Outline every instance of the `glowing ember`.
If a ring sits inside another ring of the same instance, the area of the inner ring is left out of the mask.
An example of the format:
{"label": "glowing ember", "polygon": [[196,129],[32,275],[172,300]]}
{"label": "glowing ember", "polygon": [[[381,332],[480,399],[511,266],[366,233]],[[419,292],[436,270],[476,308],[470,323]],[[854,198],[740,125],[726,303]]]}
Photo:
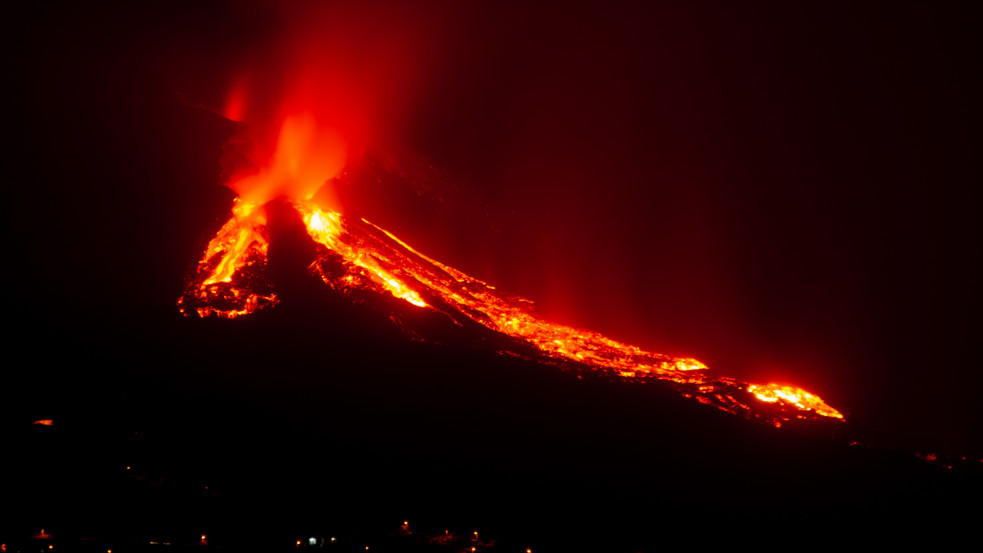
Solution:
{"label": "glowing ember", "polygon": [[[317,256],[308,268],[328,286],[344,294],[361,289],[390,294],[418,308],[441,311],[459,323],[467,319],[536,347],[548,356],[626,379],[655,378],[673,383],[685,396],[734,414],[765,420],[780,427],[782,421],[797,419],[843,419],[842,415],[813,394],[789,386],[748,384],[708,374],[706,365],[692,358],[675,358],[611,340],[599,334],[546,321],[535,314],[530,301],[501,292],[490,285],[421,254],[390,233],[364,219],[350,220],[307,199],[292,204],[300,215],[311,238],[318,244]],[[276,297],[260,273],[266,264],[268,238],[264,211],[253,203],[236,203],[232,217],[211,241],[198,268],[196,279],[178,305],[187,316],[186,304],[195,304],[194,313],[201,317],[212,315],[231,318],[276,304]]]}

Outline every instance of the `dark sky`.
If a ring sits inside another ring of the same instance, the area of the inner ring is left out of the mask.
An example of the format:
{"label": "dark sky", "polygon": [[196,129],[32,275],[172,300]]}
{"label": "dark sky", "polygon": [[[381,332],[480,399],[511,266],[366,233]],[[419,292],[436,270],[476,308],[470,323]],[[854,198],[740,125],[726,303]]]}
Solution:
{"label": "dark sky", "polygon": [[[619,3],[531,8],[491,2],[433,4],[417,9],[381,1],[358,9],[338,8],[333,24],[343,35],[341,59],[374,61],[372,44],[420,38],[419,78],[404,78],[406,96],[391,92],[376,133],[386,148],[415,152],[452,176],[444,205],[409,211],[377,191],[348,193],[349,205],[437,259],[535,300],[543,315],[657,351],[697,357],[721,373],[756,381],[785,380],[817,392],[837,407],[876,426],[957,448],[980,445],[980,257],[978,145],[979,109],[973,89],[980,66],[969,5],[897,2],[883,8],[839,3]],[[20,31],[10,36],[13,99],[6,225],[11,254],[6,276],[20,293],[13,303],[45,328],[84,317],[108,333],[129,318],[169,316],[204,230],[229,198],[218,183],[218,158],[228,126],[192,105],[218,106],[233,76],[256,59],[275,59],[287,24],[264,3],[163,2],[125,8],[56,6],[27,8],[13,19]],[[427,32],[403,32],[421,24]]]}

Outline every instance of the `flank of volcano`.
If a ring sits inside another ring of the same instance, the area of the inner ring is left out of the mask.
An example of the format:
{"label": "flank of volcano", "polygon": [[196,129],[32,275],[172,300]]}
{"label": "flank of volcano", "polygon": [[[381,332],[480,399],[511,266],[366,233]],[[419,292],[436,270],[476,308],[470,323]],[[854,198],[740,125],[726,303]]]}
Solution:
{"label": "flank of volcano", "polygon": [[[491,285],[422,254],[386,230],[365,219],[350,219],[309,199],[283,200],[297,213],[317,250],[307,269],[333,291],[351,297],[353,293],[387,294],[404,301],[405,309],[440,311],[456,324],[475,323],[527,346],[532,346],[542,360],[584,367],[622,380],[661,380],[676,388],[684,396],[746,418],[762,420],[776,426],[793,420],[843,421],[843,416],[819,397],[797,387],[777,384],[758,385],[711,374],[706,365],[695,359],[671,357],[612,340],[600,334],[547,321],[535,313],[532,302],[504,292]],[[275,287],[265,275],[270,238],[266,205],[237,198],[231,216],[211,240],[184,295],[177,303],[185,316],[235,318],[278,304]]]}

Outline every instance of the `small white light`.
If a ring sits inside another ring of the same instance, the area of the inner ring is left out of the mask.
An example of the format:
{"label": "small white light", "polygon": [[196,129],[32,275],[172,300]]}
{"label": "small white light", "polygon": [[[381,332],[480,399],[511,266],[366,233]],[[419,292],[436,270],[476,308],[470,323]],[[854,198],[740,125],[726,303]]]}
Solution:
{"label": "small white light", "polygon": [[308,541],[309,543],[309,545],[316,545],[317,541],[318,540],[314,537],[310,537]]}

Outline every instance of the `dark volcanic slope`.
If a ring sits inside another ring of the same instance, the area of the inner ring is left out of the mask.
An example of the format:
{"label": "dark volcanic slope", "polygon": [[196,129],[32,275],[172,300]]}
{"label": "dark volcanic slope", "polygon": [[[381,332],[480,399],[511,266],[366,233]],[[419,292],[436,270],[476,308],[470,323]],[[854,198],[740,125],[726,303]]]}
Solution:
{"label": "dark volcanic slope", "polygon": [[[688,401],[660,383],[634,384],[497,354],[496,337],[477,327],[444,332],[442,319],[413,321],[445,338],[441,344],[410,340],[389,321],[387,312],[402,309],[403,301],[382,297],[354,303],[319,286],[315,295],[286,298],[278,308],[236,321],[175,319],[166,327],[141,328],[139,323],[97,342],[81,328],[76,335],[61,327],[57,338],[90,368],[49,381],[41,370],[29,378],[7,420],[9,470],[4,473],[5,502],[18,506],[3,539],[18,539],[43,527],[64,535],[144,538],[161,535],[177,542],[207,531],[213,542],[233,547],[285,544],[300,534],[368,532],[409,518],[418,527],[481,531],[508,543],[540,544],[536,551],[572,550],[591,544],[613,552],[655,546],[673,537],[717,542],[756,541],[760,533],[789,537],[861,530],[870,537],[968,533],[979,510],[970,506],[981,490],[979,475],[959,467],[948,471],[906,455],[848,445],[843,424],[776,429]],[[29,425],[34,418],[53,418],[53,427]]]}

